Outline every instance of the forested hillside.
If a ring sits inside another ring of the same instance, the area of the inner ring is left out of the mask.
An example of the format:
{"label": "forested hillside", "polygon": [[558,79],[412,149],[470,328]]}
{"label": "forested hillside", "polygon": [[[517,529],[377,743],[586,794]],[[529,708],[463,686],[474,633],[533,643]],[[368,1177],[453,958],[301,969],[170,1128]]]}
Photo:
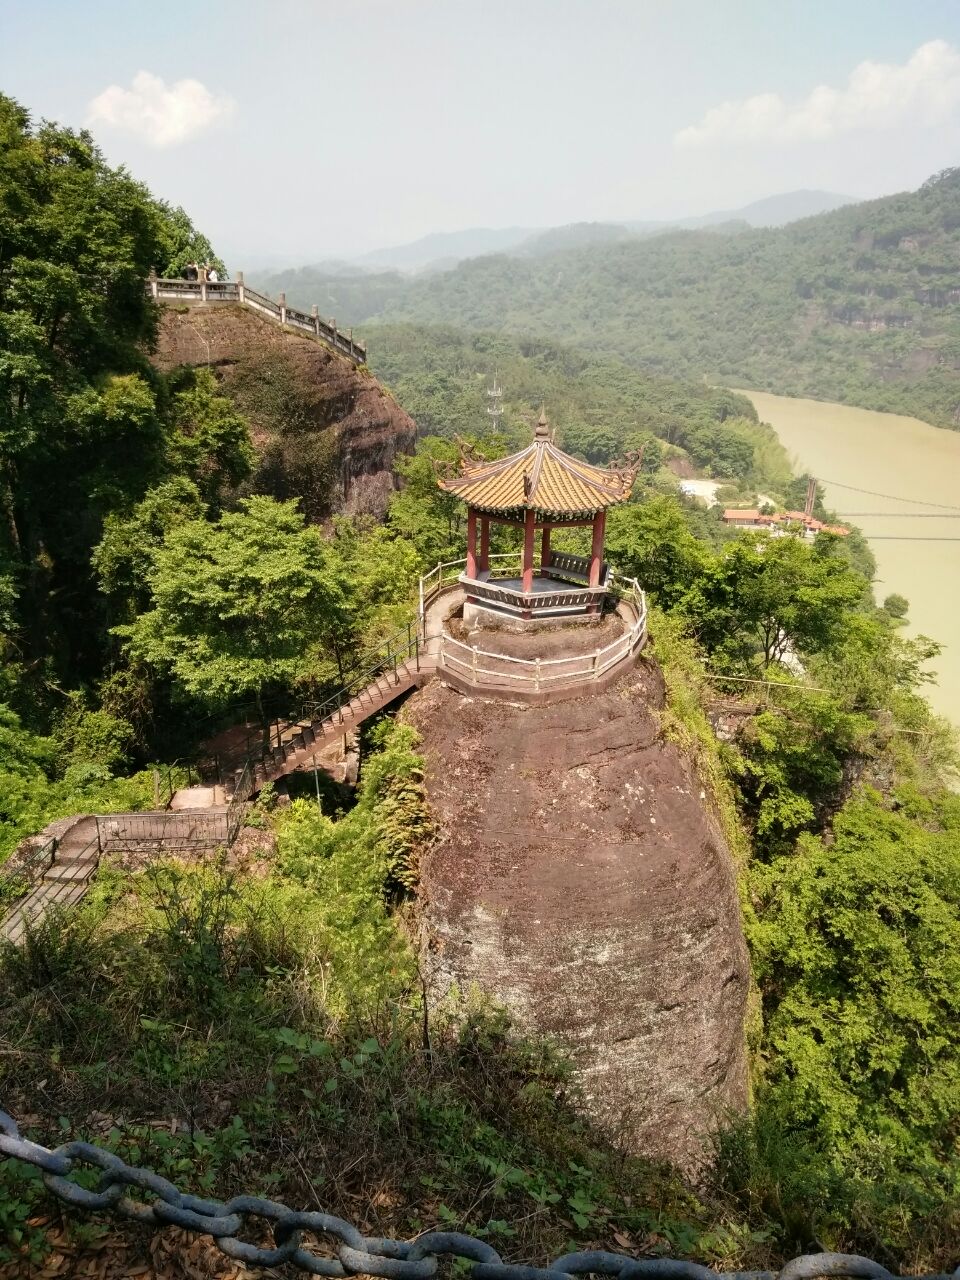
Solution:
{"label": "forested hillside", "polygon": [[[478,993],[438,1003],[424,990],[415,927],[419,856],[434,836],[415,730],[387,716],[364,737],[360,787],[297,798],[284,806],[264,787],[230,856],[104,863],[84,904],[43,921],[21,947],[0,943],[0,1100],[32,1137],[50,1144],[90,1137],[205,1197],[254,1192],[343,1215],[376,1235],[461,1227],[491,1241],[510,1261],[541,1262],[572,1247],[605,1247],[643,1258],[675,1255],[749,1269],[773,1266],[814,1243],[871,1255],[910,1272],[954,1266],[960,1239],[957,1117],[960,1112],[960,804],[942,782],[955,744],[921,697],[934,644],[902,633],[903,599],[878,604],[848,539],[739,536],[678,494],[665,458],[691,459],[740,487],[778,479],[797,500],[776,447],[742,398],[702,383],[653,378],[628,361],[526,338],[392,324],[378,330],[381,370],[430,433],[396,466],[402,480],[382,520],[311,507],[312,482],[291,497],[257,469],[251,420],[284,424],[286,381],[264,366],[235,400],[223,370],[152,364],[159,315],[144,293],[146,276],[213,253],[186,216],[107,163],[88,136],[41,124],[0,96],[0,660],[0,860],[54,816],[150,804],[150,765],[191,761],[208,734],[280,699],[319,697],[416,613],[419,574],[464,552],[464,506],[437,486],[433,462],[455,460],[454,429],[496,456],[546,399],[568,446],[596,459],[643,444],[644,462],[631,500],[609,516],[606,554],[619,575],[637,577],[651,599],[649,675],[666,686],[656,721],[689,760],[734,852],[754,987],[751,1114],[718,1118],[713,1161],[696,1188],[589,1124],[557,1047],[526,1039]],[[0,1160],[0,1264],[39,1268],[53,1228],[47,1188],[14,1160]],[[71,1209],[63,1212],[65,1274],[86,1247],[141,1268],[144,1232]],[[506,440],[488,431],[485,389],[497,364],[506,387]],[[916,197],[944,226],[953,177]],[[896,226],[891,261],[920,263]],[[576,551],[583,530],[563,530],[556,542]],[[518,287],[541,267],[512,263]]]}
{"label": "forested hillside", "polygon": [[542,403],[564,449],[600,464],[643,447],[645,469],[652,474],[668,459],[686,459],[689,465],[753,491],[764,487],[783,493],[792,478],[787,456],[770,427],[760,424],[751,402],[743,396],[702,384],[648,376],[621,361],[605,359],[534,338],[409,325],[370,326],[371,365],[418,421],[422,434],[450,438],[457,433],[475,437],[489,421],[489,388],[494,370],[504,389],[503,440],[512,447],[525,444]]}
{"label": "forested hillside", "polygon": [[347,280],[291,272],[282,278],[293,301],[333,307],[345,323],[358,323],[372,316],[544,336],[670,375],[697,378],[911,414],[941,426],[960,426],[960,292],[957,285],[957,255],[960,248],[960,171],[948,170],[915,191],[846,207],[779,228],[743,230],[729,234],[690,231],[575,249],[538,258],[485,257],[462,263],[456,270],[410,281],[390,274]]}

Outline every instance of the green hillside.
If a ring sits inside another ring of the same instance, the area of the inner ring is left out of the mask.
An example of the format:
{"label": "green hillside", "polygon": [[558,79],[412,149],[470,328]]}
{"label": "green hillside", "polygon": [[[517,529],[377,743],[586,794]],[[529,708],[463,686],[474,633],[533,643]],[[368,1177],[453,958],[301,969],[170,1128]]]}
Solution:
{"label": "green hillside", "polygon": [[418,422],[421,435],[476,435],[489,421],[487,391],[494,368],[504,389],[502,431],[510,448],[527,443],[542,401],[564,449],[601,464],[643,446],[644,469],[652,473],[671,457],[687,457],[696,468],[752,492],[759,489],[784,493],[791,479],[789,460],[771,427],[758,422],[755,409],[746,397],[704,384],[651,376],[623,362],[581,352],[544,340],[446,328],[401,324],[370,326],[371,366]]}
{"label": "green hillside", "polygon": [[454,271],[408,280],[390,274],[340,281],[309,271],[273,278],[273,286],[288,289],[291,301],[335,307],[342,322],[358,324],[373,317],[540,335],[621,359],[650,370],[912,414],[941,426],[960,426],[960,170],[949,170],[911,192],[846,207],[776,229],[749,229],[728,233],[685,231],[650,238],[589,246],[534,258],[495,256],[464,262]]}
{"label": "green hillside", "polygon": [[[960,798],[942,784],[955,747],[921,696],[933,644],[902,629],[907,602],[893,595],[879,608],[850,538],[764,538],[731,530],[677,493],[656,462],[675,450],[739,485],[785,477],[783,454],[743,397],[702,381],[657,378],[607,353],[579,353],[551,339],[400,324],[372,327],[373,360],[425,431],[381,522],[365,514],[313,521],[257,467],[253,423],[291,403],[265,375],[234,403],[223,363],[163,370],[148,359],[160,318],[143,285],[214,251],[192,222],[107,161],[88,135],[42,122],[0,94],[0,747],[0,861],[54,818],[155,805],[153,765],[173,782],[185,781],[200,738],[259,709],[314,706],[417,616],[420,573],[463,554],[465,506],[437,486],[434,464],[457,457],[447,434],[485,422],[487,378],[498,366],[506,389],[504,430],[518,434],[543,395],[567,446],[597,459],[646,443],[632,499],[610,514],[604,551],[619,578],[637,577],[649,594],[651,646],[642,660],[658,728],[682,749],[734,852],[753,985],[750,1114],[718,1118],[715,1157],[694,1186],[645,1158],[627,1132],[590,1125],[567,1060],[555,1044],[527,1038],[476,991],[448,1001],[431,994],[420,964],[418,864],[436,840],[416,732],[388,716],[363,735],[360,786],[314,794],[318,776],[301,775],[288,806],[264,786],[229,857],[105,858],[82,904],[46,916],[21,945],[0,944],[0,1104],[46,1145],[90,1138],[203,1198],[252,1193],[323,1208],[389,1237],[462,1228],[519,1263],[579,1248],[621,1249],[671,1275],[663,1255],[765,1272],[813,1244],[879,1257],[903,1273],[946,1272],[960,1253]],[[89,1253],[134,1276],[151,1231],[53,1204],[43,1180],[0,1158],[0,1274],[90,1274]],[[21,897],[20,882],[2,877],[0,905]],[[62,1240],[69,1263],[46,1265],[51,1242]],[[591,783],[571,770],[569,783],[592,805]],[[739,727],[714,733],[716,712]],[[799,663],[782,663],[787,636]]]}

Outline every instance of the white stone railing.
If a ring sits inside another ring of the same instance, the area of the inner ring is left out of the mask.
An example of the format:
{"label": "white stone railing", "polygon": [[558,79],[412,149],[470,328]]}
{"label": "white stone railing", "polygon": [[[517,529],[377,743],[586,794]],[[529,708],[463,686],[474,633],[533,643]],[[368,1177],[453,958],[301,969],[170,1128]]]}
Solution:
{"label": "white stone railing", "polygon": [[[427,609],[440,594],[462,585],[462,572],[466,560],[439,564],[420,579],[420,617],[423,639],[436,654],[437,667],[477,686],[509,687],[519,692],[536,693],[594,682],[619,663],[642,649],[647,639],[647,603],[645,594],[635,579],[623,579],[616,583],[616,591],[632,617],[626,632],[607,645],[588,653],[553,659],[527,659],[510,657],[473,647],[455,639],[441,626],[438,634],[427,634]],[[520,552],[489,557],[499,565],[493,571],[509,574],[518,561]],[[614,588],[613,574],[608,574],[607,590]]]}
{"label": "white stone railing", "polygon": [[357,364],[366,363],[367,345],[354,339],[351,327],[345,334],[338,330],[335,318],[327,321],[319,317],[317,306],[313,306],[309,315],[286,305],[284,293],[277,302],[251,289],[244,283],[243,274],[238,272],[236,281],[213,281],[149,278],[147,282],[148,293],[157,301],[169,300],[206,305],[212,303],[239,303],[279,323],[316,337]]}
{"label": "white stone railing", "polygon": [[626,589],[623,600],[634,616],[626,632],[607,645],[588,653],[552,659],[523,659],[486,651],[457,640],[444,631],[441,635],[437,655],[438,671],[446,670],[478,687],[493,686],[537,693],[596,682],[613,668],[642,649],[647,639],[647,605],[645,595],[634,579],[624,583]]}

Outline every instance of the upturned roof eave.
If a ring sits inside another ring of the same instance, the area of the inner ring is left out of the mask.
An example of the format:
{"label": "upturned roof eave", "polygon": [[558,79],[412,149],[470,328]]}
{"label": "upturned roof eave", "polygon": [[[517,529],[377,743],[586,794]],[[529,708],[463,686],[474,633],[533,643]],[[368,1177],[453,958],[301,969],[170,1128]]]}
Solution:
{"label": "upturned roof eave", "polygon": [[469,494],[444,485],[445,490],[460,498],[471,509],[486,515],[498,515],[505,518],[523,518],[527,510],[532,510],[537,517],[557,520],[578,519],[590,519],[602,511],[608,510],[626,501],[626,497],[612,496],[603,501],[587,507],[575,508],[561,508],[544,505],[535,501],[521,502],[509,505],[495,504],[472,499]]}
{"label": "upturned roof eave", "polygon": [[[460,475],[438,477],[438,483],[443,490],[456,496],[478,512],[503,518],[522,518],[529,509],[545,520],[586,520],[629,499],[635,477],[635,469],[611,473],[566,454],[547,439],[541,437],[517,453],[491,462],[472,462],[462,458]],[[565,488],[575,491],[566,495],[556,490]],[[543,490],[554,490],[547,501]]]}

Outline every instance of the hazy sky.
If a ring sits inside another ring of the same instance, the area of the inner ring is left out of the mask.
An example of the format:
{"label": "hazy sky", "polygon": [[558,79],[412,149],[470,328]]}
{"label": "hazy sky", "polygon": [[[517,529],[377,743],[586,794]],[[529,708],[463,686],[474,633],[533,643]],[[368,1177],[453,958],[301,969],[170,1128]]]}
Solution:
{"label": "hazy sky", "polygon": [[347,0],[16,0],[0,0],[0,86],[40,116],[91,127],[112,163],[124,163],[159,195],[184,206],[235,268],[273,258],[307,262],[403,241],[433,230],[679,215],[733,207],[775,192],[813,186],[864,197],[912,187],[940,168],[960,163],[960,2],[956,0]]}

